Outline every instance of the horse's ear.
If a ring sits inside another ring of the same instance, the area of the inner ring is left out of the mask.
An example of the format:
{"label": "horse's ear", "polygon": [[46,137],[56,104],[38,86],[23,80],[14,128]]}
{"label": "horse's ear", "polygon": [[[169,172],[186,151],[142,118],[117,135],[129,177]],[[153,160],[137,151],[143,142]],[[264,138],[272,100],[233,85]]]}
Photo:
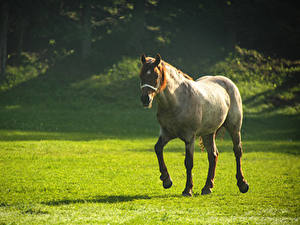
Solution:
{"label": "horse's ear", "polygon": [[146,57],[144,53],[141,57],[141,61],[144,65],[146,62]]}
{"label": "horse's ear", "polygon": [[159,65],[161,61],[161,57],[160,54],[156,53],[158,54],[156,55],[154,65],[157,66]]}

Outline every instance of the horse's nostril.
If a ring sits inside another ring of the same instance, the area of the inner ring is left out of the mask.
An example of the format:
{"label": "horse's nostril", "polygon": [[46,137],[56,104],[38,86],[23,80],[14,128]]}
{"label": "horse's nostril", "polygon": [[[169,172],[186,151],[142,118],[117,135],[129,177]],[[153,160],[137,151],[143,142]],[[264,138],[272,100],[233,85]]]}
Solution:
{"label": "horse's nostril", "polygon": [[150,103],[150,99],[148,95],[142,95],[141,98],[141,100],[144,105],[148,105]]}

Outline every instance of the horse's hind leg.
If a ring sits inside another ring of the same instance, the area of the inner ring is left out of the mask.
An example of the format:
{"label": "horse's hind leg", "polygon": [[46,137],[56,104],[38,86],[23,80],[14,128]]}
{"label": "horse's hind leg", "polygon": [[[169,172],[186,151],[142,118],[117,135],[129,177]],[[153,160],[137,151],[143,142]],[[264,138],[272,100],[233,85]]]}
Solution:
{"label": "horse's hind leg", "polygon": [[161,174],[160,178],[163,182],[163,187],[166,188],[166,189],[171,187],[172,185],[172,181],[167,170],[167,168],[164,161],[163,154],[163,149],[166,144],[170,141],[170,138],[168,138],[163,135],[161,135],[158,140],[155,146],[155,150],[157,157]]}
{"label": "horse's hind leg", "polygon": [[216,133],[212,134],[202,137],[203,143],[207,151],[208,155],[209,166],[207,178],[206,183],[201,192],[202,195],[209,194],[211,193],[211,188],[213,188],[214,182],[215,172],[218,155],[218,151],[215,142],[215,134]]}
{"label": "horse's hind leg", "polygon": [[226,126],[226,127],[230,134],[231,135],[233,144],[233,148],[236,160],[236,173],[237,185],[239,188],[240,192],[245,193],[248,191],[249,187],[248,183],[247,182],[244,178],[244,177],[241,164],[242,151],[242,147],[241,138],[240,129],[232,129],[232,127],[230,126]]}

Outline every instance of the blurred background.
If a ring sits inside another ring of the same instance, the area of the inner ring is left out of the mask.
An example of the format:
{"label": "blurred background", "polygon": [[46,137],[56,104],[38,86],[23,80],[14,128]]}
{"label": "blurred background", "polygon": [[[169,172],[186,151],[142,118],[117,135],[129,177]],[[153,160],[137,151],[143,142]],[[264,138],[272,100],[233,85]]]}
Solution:
{"label": "blurred background", "polygon": [[[260,53],[275,58],[299,59],[300,41],[300,10],[295,1],[268,0],[250,0],[246,1],[228,0],[191,0],[187,1],[173,0],[56,0],[27,1],[15,0],[5,1],[1,2],[1,55],[2,63],[7,58],[6,65],[21,65],[35,60],[50,67],[63,60],[85,64],[96,69],[114,62],[122,56],[137,57],[143,53],[153,55],[158,52],[167,60],[177,64],[188,73],[196,73],[224,58],[237,47],[256,50]],[[4,77],[2,65],[2,79]]]}
{"label": "blurred background", "polygon": [[[126,108],[140,108],[138,78],[140,64],[139,57],[144,53],[150,57],[159,52],[163,59],[194,78],[207,74],[218,74],[225,75],[236,82],[243,96],[245,114],[250,115],[281,110],[281,113],[299,115],[300,89],[299,81],[300,63],[300,9],[296,1],[269,0],[251,0],[245,1],[229,0],[55,0],[1,0],[0,53],[1,66],[0,75],[0,95],[1,115],[0,124],[2,129],[18,129],[50,131],[55,130],[97,130],[102,126],[107,127],[102,132],[107,132],[112,123],[99,119],[97,115],[108,111],[106,118],[115,113],[111,120],[124,122],[118,112]],[[135,113],[130,111],[128,115],[128,120]],[[79,111],[85,115],[72,114]],[[137,121],[131,128],[135,130]]]}

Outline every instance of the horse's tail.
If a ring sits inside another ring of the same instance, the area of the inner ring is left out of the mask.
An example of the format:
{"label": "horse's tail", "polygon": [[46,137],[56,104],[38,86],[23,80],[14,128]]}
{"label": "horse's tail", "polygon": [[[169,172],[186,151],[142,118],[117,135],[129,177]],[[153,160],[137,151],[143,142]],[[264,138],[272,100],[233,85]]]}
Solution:
{"label": "horse's tail", "polygon": [[200,135],[199,140],[199,145],[202,152],[206,151],[205,150],[205,149],[202,138]]}

